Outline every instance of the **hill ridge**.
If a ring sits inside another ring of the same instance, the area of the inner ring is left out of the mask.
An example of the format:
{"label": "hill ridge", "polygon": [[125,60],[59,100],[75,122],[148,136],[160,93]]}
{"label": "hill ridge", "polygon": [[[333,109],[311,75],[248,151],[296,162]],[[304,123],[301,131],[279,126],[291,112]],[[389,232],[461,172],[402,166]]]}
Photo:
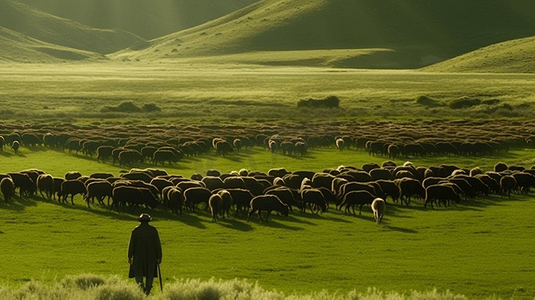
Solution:
{"label": "hill ridge", "polygon": [[18,2],[11,0],[0,0],[0,26],[5,28],[48,43],[76,49],[90,51],[102,54],[106,54],[126,48],[138,41],[142,39],[128,32],[121,30],[105,30],[92,28],[73,21],[48,14]]}
{"label": "hill ridge", "polygon": [[177,59],[184,57],[210,56],[267,51],[277,51],[380,48],[393,50],[391,54],[378,59],[378,66],[388,65],[397,68],[417,68],[448,59],[493,43],[535,34],[535,19],[529,17],[528,11],[535,12],[535,2],[524,0],[499,0],[491,2],[480,0],[467,1],[453,0],[446,3],[414,0],[262,0],[231,14],[201,25],[151,40],[148,48],[138,51],[120,51],[111,57],[148,60]]}

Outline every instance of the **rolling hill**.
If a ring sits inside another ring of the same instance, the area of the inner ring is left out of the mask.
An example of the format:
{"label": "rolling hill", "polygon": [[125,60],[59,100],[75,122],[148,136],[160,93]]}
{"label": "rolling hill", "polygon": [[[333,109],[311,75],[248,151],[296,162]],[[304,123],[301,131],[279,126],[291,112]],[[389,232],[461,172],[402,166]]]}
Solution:
{"label": "rolling hill", "polygon": [[61,18],[51,15],[30,7],[24,4],[11,0],[0,0],[0,27],[22,34],[23,36],[30,37],[48,43],[81,50],[90,51],[102,54],[111,53],[130,46],[142,39],[131,33],[121,30],[111,30],[95,29],[67,19]]}
{"label": "rolling hill", "polygon": [[0,62],[38,63],[53,63],[65,60],[102,60],[106,57],[93,52],[81,50],[55,45],[37,40],[23,35],[17,32],[1,27],[0,28]]}
{"label": "rolling hill", "polygon": [[468,53],[443,62],[432,65],[422,69],[423,71],[436,72],[461,72],[484,73],[535,73],[535,36],[525,38],[517,39],[488,46]]}
{"label": "rolling hill", "polygon": [[220,17],[258,1],[258,0],[142,0],[89,0],[20,0],[18,1],[48,13],[75,21],[91,27],[104,29],[117,28],[131,32],[146,39],[151,39],[201,24]]}
{"label": "rolling hill", "polygon": [[375,54],[370,54],[363,59],[356,59],[363,56],[348,57],[346,67],[370,67],[368,60],[374,61],[371,67],[384,68],[417,68],[448,59],[491,44],[517,38],[535,35],[535,0],[498,0],[494,1],[474,0],[470,1],[458,0],[444,1],[408,0],[262,0],[221,18],[201,25],[152,40],[146,48],[134,50],[130,49],[118,52],[112,57],[144,60],[175,59],[184,57],[211,56],[272,51],[290,51],[344,49],[389,49],[390,51],[379,51]]}

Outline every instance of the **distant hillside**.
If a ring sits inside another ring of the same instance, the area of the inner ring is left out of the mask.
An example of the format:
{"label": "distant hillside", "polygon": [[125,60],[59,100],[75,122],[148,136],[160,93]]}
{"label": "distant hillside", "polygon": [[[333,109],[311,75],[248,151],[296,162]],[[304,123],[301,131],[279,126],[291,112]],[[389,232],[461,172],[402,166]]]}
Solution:
{"label": "distant hillside", "polygon": [[96,29],[80,24],[76,22],[51,15],[29,7],[25,5],[12,0],[0,0],[0,26],[22,34],[48,43],[105,54],[120,50],[130,46],[141,39],[133,34],[120,30],[108,30]]}
{"label": "distant hillside", "polygon": [[[535,0],[452,0],[444,1],[410,0],[263,0],[240,10],[208,23],[152,40],[147,48],[135,51],[122,51],[112,56],[120,58],[148,60],[267,51],[380,48],[394,50],[390,52],[378,52],[380,57],[368,56],[378,62],[375,67],[402,68],[416,68],[442,61],[491,44],[516,38],[535,35]],[[347,67],[361,67],[361,63],[351,60]]]}
{"label": "distant hillside", "polygon": [[8,29],[0,27],[0,62],[45,63],[53,63],[66,60],[103,60],[105,57],[96,53],[51,44],[34,39]]}
{"label": "distant hillside", "polygon": [[535,73],[535,36],[532,37],[519,39],[496,44],[486,47],[477,50],[431,66],[422,69],[423,71],[438,72],[463,72],[486,73]]}
{"label": "distant hillside", "polygon": [[146,39],[150,39],[158,37],[198,25],[225,15],[258,1],[258,0],[130,0],[45,0],[20,0],[18,1],[48,13],[75,21],[95,28],[110,29],[116,28],[126,30]]}

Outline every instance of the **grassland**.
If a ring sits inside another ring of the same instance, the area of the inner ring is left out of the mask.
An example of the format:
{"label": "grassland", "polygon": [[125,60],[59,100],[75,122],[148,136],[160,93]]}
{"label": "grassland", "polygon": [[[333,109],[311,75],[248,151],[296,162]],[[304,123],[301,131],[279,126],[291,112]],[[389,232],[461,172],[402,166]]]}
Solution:
{"label": "grassland", "polygon": [[[364,209],[362,216],[351,216],[331,209],[319,216],[294,212],[287,218],[274,215],[270,223],[246,222],[242,216],[213,224],[207,212],[188,214],[181,218],[164,211],[151,211],[162,238],[165,258],[162,268],[167,281],[177,278],[225,279],[246,278],[269,290],[275,289],[287,293],[307,294],[324,289],[346,293],[354,289],[363,293],[370,287],[409,294],[411,290],[426,291],[436,288],[440,293],[447,290],[476,299],[494,296],[518,299],[532,299],[535,295],[532,285],[535,261],[530,253],[534,246],[532,216],[535,206],[532,195],[516,195],[511,199],[489,196],[448,208],[424,209],[421,203],[415,202],[411,208],[394,204],[388,206],[384,224],[376,227],[370,210]],[[0,241],[3,246],[4,270],[0,276],[1,284],[16,287],[33,278],[49,284],[66,276],[90,273],[102,275],[118,274],[126,277],[125,251],[130,231],[136,224],[135,218],[140,211],[117,213],[96,204],[89,210],[78,196],[73,207],[42,198],[18,199],[12,204],[1,202]],[[363,152],[347,151],[340,153],[334,149],[314,150],[305,158],[284,156],[257,148],[224,158],[216,158],[211,154],[164,167],[169,173],[188,175],[211,168],[229,171],[244,167],[264,171],[270,168],[283,166],[291,170],[306,169],[319,171],[327,167],[335,167],[341,164],[358,166],[371,161],[381,163],[384,158],[373,158]],[[108,164],[100,164],[76,155],[39,148],[22,148],[20,157],[5,153],[0,158],[1,172],[16,171],[32,167],[60,176],[66,171],[78,170],[86,174],[99,171],[118,173],[119,168]],[[418,165],[433,165],[445,162],[465,167],[479,166],[488,171],[497,161],[528,166],[535,164],[532,150],[517,150],[502,156],[473,158],[465,157],[438,157],[413,160]]]}
{"label": "grassland", "polygon": [[[373,120],[397,120],[478,118],[483,119],[509,118],[528,119],[534,116],[532,104],[535,99],[533,88],[535,76],[531,74],[472,74],[428,73],[415,71],[371,70],[344,70],[327,68],[263,67],[257,65],[203,64],[198,61],[185,61],[169,64],[120,63],[100,64],[54,64],[48,65],[2,64],[0,68],[0,115],[4,121],[26,123],[95,122],[99,124],[130,123],[151,124],[178,123],[288,122],[345,120],[358,122]],[[139,106],[154,102],[163,111],[149,114],[125,114],[100,111],[106,106],[130,101]],[[305,98],[322,98],[332,94],[341,99],[340,109],[297,109],[297,100]],[[450,109],[447,104],[462,97],[475,98],[482,100],[499,100],[498,104],[477,106],[464,109]],[[421,96],[426,96],[436,100],[433,106],[419,104],[416,99]]]}

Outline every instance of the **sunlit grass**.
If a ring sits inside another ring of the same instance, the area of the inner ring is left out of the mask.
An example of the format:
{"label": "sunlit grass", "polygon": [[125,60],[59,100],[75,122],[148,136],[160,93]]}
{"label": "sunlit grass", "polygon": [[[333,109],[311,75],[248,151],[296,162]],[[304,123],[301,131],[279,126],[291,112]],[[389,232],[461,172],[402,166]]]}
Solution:
{"label": "sunlit grass", "polygon": [[[273,67],[222,65],[189,65],[185,63],[163,64],[110,63],[105,64],[27,65],[3,65],[0,69],[0,114],[5,121],[24,122],[30,120],[50,123],[66,121],[71,122],[113,121],[118,123],[128,120],[142,120],[145,124],[154,122],[173,123],[174,118],[196,122],[254,122],[258,119],[273,122],[349,120],[356,121],[391,119],[412,120],[416,118],[435,119],[470,118],[490,119],[512,117],[523,119],[532,117],[535,112],[531,104],[535,98],[532,87],[535,81],[535,76],[496,74],[487,75],[461,74],[438,74],[409,71],[345,70],[320,68]],[[103,107],[129,101],[134,102],[138,106],[155,103],[163,110],[159,113],[145,114],[133,114],[102,112]],[[311,110],[297,108],[297,101],[306,98],[324,98],[333,95],[340,99],[340,108]],[[501,101],[493,106],[483,105],[457,110],[448,108],[448,103],[462,97],[476,98],[482,100],[494,99]],[[439,105],[435,107],[420,106],[415,100],[422,95],[436,100]],[[499,108],[506,104],[510,106],[510,110]]]}

